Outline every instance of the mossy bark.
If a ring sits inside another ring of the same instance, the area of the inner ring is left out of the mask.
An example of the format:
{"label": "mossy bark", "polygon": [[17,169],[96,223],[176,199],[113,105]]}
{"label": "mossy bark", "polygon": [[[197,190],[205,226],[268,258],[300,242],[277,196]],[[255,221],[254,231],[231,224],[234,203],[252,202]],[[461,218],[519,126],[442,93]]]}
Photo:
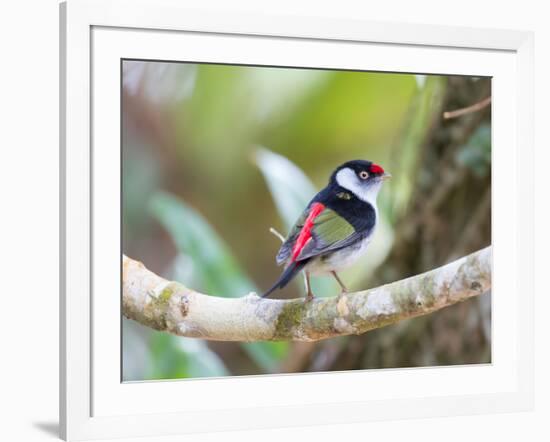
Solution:
{"label": "mossy bark", "polygon": [[178,283],[166,280],[149,271],[140,263],[124,256],[123,261],[123,315],[151,328],[182,336],[224,341],[265,341],[274,340],[297,341],[316,341],[337,336],[359,334],[413,317],[424,315],[489,291],[491,287],[491,248],[489,247],[437,269],[373,289],[349,294],[336,298],[317,299],[306,303],[304,299],[284,300],[263,299],[252,293],[240,298],[224,298],[205,295],[194,291]]}

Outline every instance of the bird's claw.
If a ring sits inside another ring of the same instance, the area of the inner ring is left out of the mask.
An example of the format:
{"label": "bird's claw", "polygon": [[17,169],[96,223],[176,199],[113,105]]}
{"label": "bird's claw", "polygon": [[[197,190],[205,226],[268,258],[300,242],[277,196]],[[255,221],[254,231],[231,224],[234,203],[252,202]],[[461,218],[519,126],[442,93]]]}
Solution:
{"label": "bird's claw", "polygon": [[345,297],[349,292],[347,290],[342,290],[339,294],[338,293],[337,300],[339,300],[343,297]]}

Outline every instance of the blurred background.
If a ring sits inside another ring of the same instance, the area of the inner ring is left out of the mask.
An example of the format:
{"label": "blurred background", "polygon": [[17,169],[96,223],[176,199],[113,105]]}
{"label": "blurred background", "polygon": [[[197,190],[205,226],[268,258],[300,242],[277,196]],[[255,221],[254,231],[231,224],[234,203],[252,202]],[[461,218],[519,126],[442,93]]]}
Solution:
{"label": "blurred background", "polygon": [[[351,290],[366,289],[429,270],[491,244],[491,138],[490,107],[446,120],[442,112],[467,107],[491,96],[490,78],[277,68],[207,64],[123,61],[122,94],[123,253],[144,263],[151,271],[213,296],[235,297],[268,289],[281,272],[274,259],[281,242],[268,231],[271,226],[285,235],[312,196],[325,185],[333,168],[350,159],[368,159],[380,164],[395,177],[385,184],[378,199],[381,219],[369,251],[361,261],[340,275]],[[153,331],[123,317],[122,377],[124,381],[236,375],[489,363],[491,359],[491,295],[484,295],[426,316],[408,320],[358,336],[336,338],[317,343],[225,343],[178,337]],[[335,296],[339,290],[331,278],[313,277],[313,291],[318,296]],[[272,297],[288,298],[305,295],[301,277]]]}

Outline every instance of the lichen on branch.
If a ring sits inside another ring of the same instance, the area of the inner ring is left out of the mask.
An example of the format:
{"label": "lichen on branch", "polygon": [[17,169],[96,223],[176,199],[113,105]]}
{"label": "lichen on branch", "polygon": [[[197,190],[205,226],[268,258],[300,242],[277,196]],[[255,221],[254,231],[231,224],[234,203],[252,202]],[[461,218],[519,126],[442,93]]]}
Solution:
{"label": "lichen on branch", "polygon": [[123,315],[148,327],[181,336],[223,341],[316,341],[342,335],[359,334],[413,317],[427,314],[489,291],[491,287],[491,246],[431,271],[369,290],[346,294],[341,297],[326,298],[305,302],[303,298],[288,300],[263,299],[252,293],[240,298],[226,298],[215,294],[205,295],[188,288],[179,283],[167,280],[146,269],[143,264],[123,255],[123,278],[122,303]]}

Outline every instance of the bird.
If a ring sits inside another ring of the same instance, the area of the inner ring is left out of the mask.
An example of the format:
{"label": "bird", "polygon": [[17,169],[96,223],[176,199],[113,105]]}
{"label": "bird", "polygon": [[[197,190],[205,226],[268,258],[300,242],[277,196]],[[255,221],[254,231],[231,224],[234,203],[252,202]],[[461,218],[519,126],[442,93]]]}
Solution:
{"label": "bird", "polygon": [[351,265],[364,254],[373,236],[378,219],[377,197],[384,181],[392,177],[381,166],[367,160],[351,160],[340,165],[332,172],[327,186],[313,197],[295,223],[276,255],[277,265],[284,265],[284,270],[272,287],[262,294],[263,298],[270,296],[275,290],[284,288],[296,275],[303,271],[305,275],[306,295],[305,302],[315,299],[310,286],[310,275],[333,275],[341,289],[339,297],[348,292],[337,272]]}

